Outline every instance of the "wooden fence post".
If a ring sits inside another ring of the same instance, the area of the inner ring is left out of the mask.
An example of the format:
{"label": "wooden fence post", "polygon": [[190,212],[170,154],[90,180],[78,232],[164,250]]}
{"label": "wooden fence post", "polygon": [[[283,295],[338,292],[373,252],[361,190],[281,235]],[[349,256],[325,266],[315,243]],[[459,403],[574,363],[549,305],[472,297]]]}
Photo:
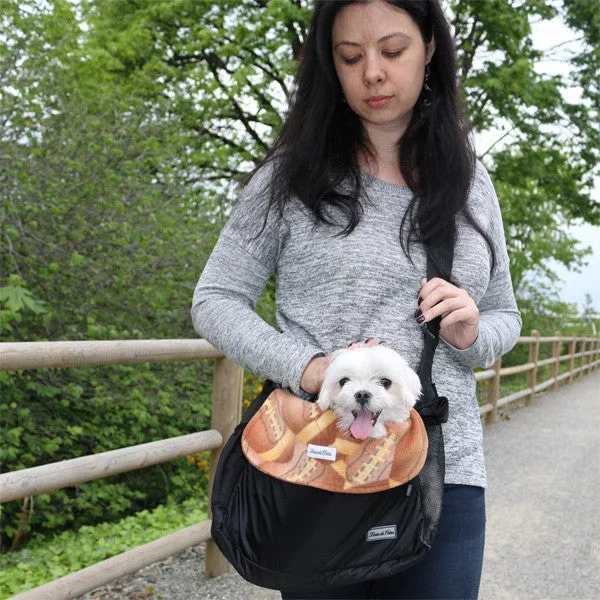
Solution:
{"label": "wooden fence post", "polygon": [[526,400],[526,405],[530,405],[533,401],[535,396],[535,390],[537,383],[537,364],[539,355],[539,351],[540,341],[539,343],[540,333],[536,330],[531,330],[531,336],[536,338],[535,342],[530,343],[529,356],[528,362],[534,365],[532,369],[527,374],[527,385],[531,391]]}
{"label": "wooden fence post", "polygon": [[594,354],[595,348],[596,343],[594,339],[592,338],[589,343],[589,351],[590,353],[588,358],[587,363],[586,373],[590,373],[593,369]]}
{"label": "wooden fence post", "polygon": [[557,331],[554,336],[559,339],[553,342],[553,355],[554,361],[552,364],[552,377],[554,381],[552,385],[552,390],[558,390],[558,380],[557,380],[559,372],[559,362],[561,342],[561,332]]}
{"label": "wooden fence post", "polygon": [[[590,358],[591,357],[585,357],[584,355],[584,366],[583,375],[587,374],[589,372]],[[587,351],[589,352],[593,347],[593,342],[591,341],[587,341],[586,344],[588,347]],[[584,352],[585,354],[585,349]]]}
{"label": "wooden fence post", "polygon": [[487,403],[491,405],[492,409],[486,414],[486,424],[494,423],[497,419],[497,405],[500,394],[500,380],[501,358],[499,358],[494,364],[492,368],[495,372],[495,374],[489,381],[487,393]]}
{"label": "wooden fence post", "polygon": [[568,365],[569,376],[568,379],[568,384],[571,384],[573,381],[573,372],[575,359],[574,355],[576,350],[576,337],[574,334],[569,344],[569,356],[570,354]]}
{"label": "wooden fence post", "polygon": [[[211,428],[218,430],[223,435],[224,444],[233,432],[240,419],[242,402],[243,380],[243,369],[226,358],[220,358],[215,360],[213,383],[212,413]],[[210,578],[227,573],[232,572],[232,567],[218,549],[213,540],[208,540],[206,550],[205,578]],[[209,500],[210,500],[217,463],[223,447],[211,451],[210,461],[209,490]],[[212,519],[209,503],[208,515]]]}
{"label": "wooden fence post", "polygon": [[585,338],[581,338],[581,342],[580,353],[581,353],[580,360],[580,373],[579,378],[583,377],[584,373],[585,357],[586,345],[587,343]]}

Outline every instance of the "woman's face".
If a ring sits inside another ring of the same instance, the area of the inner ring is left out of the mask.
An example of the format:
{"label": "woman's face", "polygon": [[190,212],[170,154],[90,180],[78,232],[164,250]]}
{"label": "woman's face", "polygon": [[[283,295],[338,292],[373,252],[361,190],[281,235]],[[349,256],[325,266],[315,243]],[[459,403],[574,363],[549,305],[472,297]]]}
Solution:
{"label": "woman's face", "polygon": [[396,130],[402,135],[408,124],[423,85],[425,65],[429,62],[435,47],[433,40],[426,46],[417,25],[405,10],[397,8],[382,0],[375,0],[367,3],[353,3],[343,8],[336,16],[332,30],[332,46],[334,65],[348,105],[360,118],[368,132],[373,126]]}

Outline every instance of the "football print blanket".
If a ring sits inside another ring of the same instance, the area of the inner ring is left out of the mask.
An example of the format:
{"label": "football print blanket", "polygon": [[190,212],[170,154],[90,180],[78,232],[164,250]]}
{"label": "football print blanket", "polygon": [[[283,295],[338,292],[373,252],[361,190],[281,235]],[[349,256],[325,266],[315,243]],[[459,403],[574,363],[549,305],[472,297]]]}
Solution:
{"label": "football print blanket", "polygon": [[386,490],[403,484],[414,478],[420,471],[426,459],[428,444],[426,431],[421,416],[412,409],[409,420],[403,423],[386,423],[387,436],[377,439],[356,440],[350,433],[341,432],[336,426],[337,416],[332,410],[322,411],[315,403],[306,401],[282,389],[275,389],[245,427],[241,441],[243,453],[251,464],[265,473],[285,481],[341,493],[370,493]]}

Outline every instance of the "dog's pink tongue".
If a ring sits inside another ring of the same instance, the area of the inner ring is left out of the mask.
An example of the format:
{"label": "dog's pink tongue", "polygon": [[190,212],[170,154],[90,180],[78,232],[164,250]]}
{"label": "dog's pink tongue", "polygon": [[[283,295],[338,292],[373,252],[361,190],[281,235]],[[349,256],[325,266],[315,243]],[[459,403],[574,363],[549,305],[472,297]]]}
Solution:
{"label": "dog's pink tongue", "polygon": [[351,426],[351,432],[354,438],[361,440],[367,439],[373,428],[372,422],[373,414],[369,411],[360,411]]}

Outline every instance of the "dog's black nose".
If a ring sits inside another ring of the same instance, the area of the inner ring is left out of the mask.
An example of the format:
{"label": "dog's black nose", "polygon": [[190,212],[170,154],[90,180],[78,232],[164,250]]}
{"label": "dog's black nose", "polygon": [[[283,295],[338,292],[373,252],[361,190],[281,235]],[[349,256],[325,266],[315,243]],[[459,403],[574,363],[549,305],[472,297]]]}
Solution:
{"label": "dog's black nose", "polygon": [[370,392],[363,390],[359,391],[357,391],[354,395],[356,401],[362,406],[364,406],[372,396]]}

